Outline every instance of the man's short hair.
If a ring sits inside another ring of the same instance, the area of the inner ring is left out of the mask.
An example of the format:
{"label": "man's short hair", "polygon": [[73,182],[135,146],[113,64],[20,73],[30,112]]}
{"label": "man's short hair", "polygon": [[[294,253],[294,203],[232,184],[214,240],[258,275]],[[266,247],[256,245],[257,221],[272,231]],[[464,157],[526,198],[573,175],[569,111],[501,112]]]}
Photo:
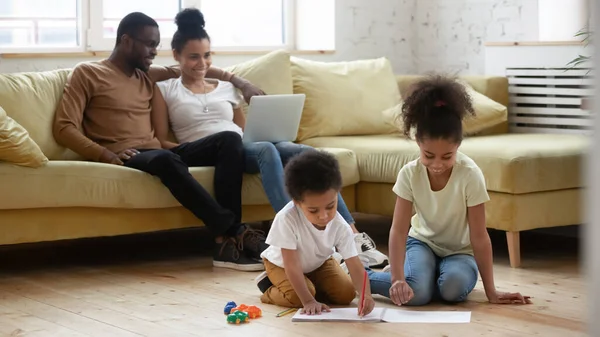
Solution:
{"label": "man's short hair", "polygon": [[135,37],[141,29],[147,26],[158,27],[157,22],[153,19],[145,14],[140,12],[132,12],[124,17],[120,22],[117,30],[117,34],[116,45],[120,44],[122,35],[126,34],[130,36]]}

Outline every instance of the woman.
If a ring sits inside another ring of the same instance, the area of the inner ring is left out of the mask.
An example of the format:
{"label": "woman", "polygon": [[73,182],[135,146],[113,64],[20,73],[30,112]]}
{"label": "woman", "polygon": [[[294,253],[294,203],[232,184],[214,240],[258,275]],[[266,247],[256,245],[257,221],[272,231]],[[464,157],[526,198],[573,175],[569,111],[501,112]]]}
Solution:
{"label": "woman", "polygon": [[[178,27],[171,42],[174,57],[180,66],[182,77],[156,83],[159,89],[154,92],[153,105],[153,123],[158,138],[165,149],[178,145],[168,141],[169,122],[178,142],[190,142],[220,132],[235,132],[242,136],[246,121],[241,106],[243,100],[231,83],[205,78],[206,72],[211,65],[210,38],[204,28],[205,22],[201,12],[193,8],[188,8],[177,14],[175,21]],[[314,148],[290,142],[271,143],[267,142],[244,143],[244,148],[246,155],[245,172],[251,174],[260,173],[266,194],[275,212],[279,212],[291,199],[286,192],[283,179],[283,167],[294,156],[302,152]],[[353,230],[355,242],[363,260],[371,267],[387,265],[387,256],[376,250],[374,243],[366,233],[359,233],[354,224],[354,220],[339,194],[338,210]]]}

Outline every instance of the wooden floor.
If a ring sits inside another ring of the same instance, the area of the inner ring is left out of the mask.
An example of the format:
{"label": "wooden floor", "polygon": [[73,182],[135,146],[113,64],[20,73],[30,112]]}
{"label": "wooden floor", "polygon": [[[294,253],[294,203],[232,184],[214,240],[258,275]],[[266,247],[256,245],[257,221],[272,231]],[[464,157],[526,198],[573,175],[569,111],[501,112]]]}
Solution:
{"label": "wooden floor", "polygon": [[[359,334],[363,336],[491,336],[586,336],[585,284],[580,271],[577,240],[538,234],[523,235],[523,269],[509,268],[503,233],[492,233],[495,252],[495,271],[497,288],[506,291],[519,291],[533,297],[534,304],[525,306],[488,305],[480,283],[467,302],[457,306],[430,305],[421,310],[472,310],[471,324],[451,324],[327,323],[291,323],[291,316],[274,317],[282,308],[260,304],[259,293],[252,279],[259,273],[241,272],[211,268],[210,243],[200,230],[183,232],[165,233],[151,236],[79,241],[75,243],[0,249],[0,336],[264,336],[267,332],[280,336],[349,336]],[[240,326],[226,324],[223,312],[224,303],[231,300],[241,303],[259,305],[265,316]],[[385,250],[385,234],[377,237],[381,250]],[[389,301],[377,297],[377,306],[391,306]]]}

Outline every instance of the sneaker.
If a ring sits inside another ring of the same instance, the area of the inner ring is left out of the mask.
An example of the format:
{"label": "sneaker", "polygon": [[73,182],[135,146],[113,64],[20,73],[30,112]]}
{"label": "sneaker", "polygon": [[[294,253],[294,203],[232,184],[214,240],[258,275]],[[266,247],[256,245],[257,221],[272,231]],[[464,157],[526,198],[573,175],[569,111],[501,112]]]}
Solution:
{"label": "sneaker", "polygon": [[226,268],[242,271],[260,271],[264,270],[264,264],[242,254],[238,247],[238,245],[233,238],[229,238],[218,244],[216,244],[213,255],[213,267]]}
{"label": "sneaker", "polygon": [[259,289],[262,293],[264,293],[273,285],[269,278],[268,277],[266,271],[265,271],[261,273],[255,278],[255,281]]}
{"label": "sneaker", "polygon": [[[360,261],[364,268],[368,268],[369,266],[369,259],[363,254],[359,254],[358,256]],[[346,264],[342,258],[340,265],[345,273],[349,275],[349,271]],[[340,258],[341,260],[341,256],[340,254]]]}
{"label": "sneaker", "polygon": [[341,254],[336,251],[336,252],[333,253],[332,256],[340,265],[343,261],[343,259],[341,255]]}
{"label": "sneaker", "polygon": [[391,272],[391,267],[389,264],[383,268],[382,272]]}
{"label": "sneaker", "polygon": [[248,257],[258,260],[261,260],[260,254],[270,246],[264,241],[266,240],[265,233],[262,231],[250,228],[246,224],[242,233],[238,237],[238,242],[239,250],[247,254]]}
{"label": "sneaker", "polygon": [[365,258],[368,262],[368,267],[373,268],[382,267],[387,265],[389,260],[387,256],[376,249],[376,246],[373,240],[365,233],[356,233],[354,235],[354,239],[361,261]]}

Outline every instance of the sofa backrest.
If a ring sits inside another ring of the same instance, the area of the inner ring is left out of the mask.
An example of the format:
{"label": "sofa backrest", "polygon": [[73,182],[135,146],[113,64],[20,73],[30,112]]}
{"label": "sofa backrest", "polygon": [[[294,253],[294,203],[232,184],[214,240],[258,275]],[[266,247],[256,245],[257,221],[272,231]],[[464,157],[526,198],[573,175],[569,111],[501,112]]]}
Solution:
{"label": "sofa backrest", "polygon": [[[12,74],[0,74],[0,105],[10,117],[20,124],[28,131],[31,138],[37,143],[44,154],[51,160],[68,160],[81,159],[78,155],[57,143],[52,135],[52,126],[56,107],[62,95],[64,86],[71,69],[60,69],[51,71],[18,73]],[[292,93],[293,74],[291,70],[289,53],[281,51],[277,51],[250,61],[239,64],[225,69],[248,79],[270,94]],[[508,106],[508,81],[505,77],[482,76],[467,76],[462,78],[476,91],[496,102],[504,106]],[[508,128],[506,122],[498,123],[498,116],[503,117],[496,112],[496,121],[488,124],[476,135],[506,133]],[[400,75],[396,77],[400,93],[404,93],[410,84],[421,76]],[[294,91],[300,85],[294,81]],[[303,123],[304,128],[309,124]],[[175,139],[171,133],[171,139]]]}

